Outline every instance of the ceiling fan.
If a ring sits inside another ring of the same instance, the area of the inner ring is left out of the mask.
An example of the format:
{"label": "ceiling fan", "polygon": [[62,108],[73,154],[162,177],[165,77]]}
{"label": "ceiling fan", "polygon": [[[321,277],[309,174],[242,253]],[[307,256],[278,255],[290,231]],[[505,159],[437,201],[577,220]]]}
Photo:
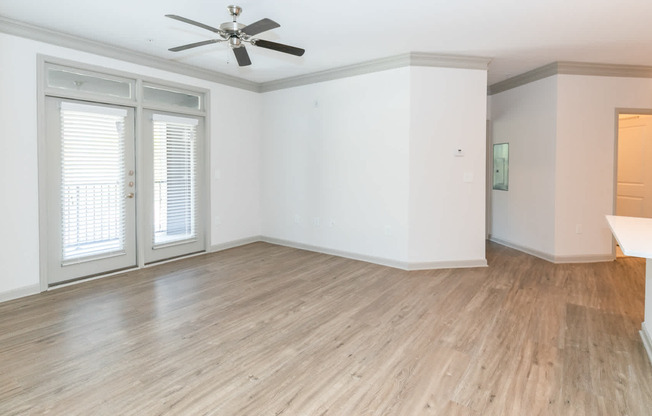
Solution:
{"label": "ceiling fan", "polygon": [[279,24],[270,19],[265,18],[248,25],[236,22],[242,11],[242,7],[230,5],[227,8],[232,18],[232,22],[227,22],[223,23],[217,28],[209,26],[199,22],[176,15],[170,14],[166,15],[166,17],[196,26],[218,34],[220,38],[212,39],[170,48],[168,51],[177,52],[197,47],[220,42],[228,42],[233,51],[239,66],[247,66],[252,64],[245,46],[245,43],[260,47],[277,51],[297,56],[302,56],[306,50],[299,48],[252,37],[266,31],[279,27]]}

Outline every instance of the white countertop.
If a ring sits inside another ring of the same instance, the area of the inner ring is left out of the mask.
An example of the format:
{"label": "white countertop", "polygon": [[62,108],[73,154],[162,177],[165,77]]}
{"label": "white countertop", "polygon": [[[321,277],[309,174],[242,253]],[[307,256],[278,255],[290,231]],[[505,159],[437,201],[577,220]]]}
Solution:
{"label": "white countertop", "polygon": [[617,240],[624,254],[630,256],[648,258],[652,258],[652,219],[648,218],[627,217],[619,216],[605,215],[612,232]]}

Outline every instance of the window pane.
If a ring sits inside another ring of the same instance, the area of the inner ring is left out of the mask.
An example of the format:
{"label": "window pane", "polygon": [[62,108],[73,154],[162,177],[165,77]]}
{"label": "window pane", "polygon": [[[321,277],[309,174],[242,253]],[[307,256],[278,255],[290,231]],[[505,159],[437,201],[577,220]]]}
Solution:
{"label": "window pane", "polygon": [[107,96],[132,99],[133,97],[134,81],[125,79],[113,78],[107,75],[95,74],[84,71],[65,68],[53,67],[47,67],[47,83],[48,87],[95,94],[103,96]]}
{"label": "window pane", "polygon": [[124,158],[126,110],[97,106],[68,103],[64,102],[61,109],[62,142],[61,161],[62,245],[62,260],[64,264],[90,258],[112,255],[124,252],[125,240],[125,206],[124,189],[125,167]]}
{"label": "window pane", "polygon": [[496,190],[502,190],[507,191],[509,184],[509,143],[493,144],[493,147],[493,189]]}
{"label": "window pane", "polygon": [[201,108],[201,95],[197,94],[175,91],[159,87],[149,86],[144,86],[143,93],[143,97],[145,102],[153,104],[162,104],[162,105],[178,107],[200,110]]}
{"label": "window pane", "polygon": [[154,131],[154,247],[172,243],[184,242],[195,239],[197,235],[196,228],[197,204],[196,185],[196,169],[197,159],[196,150],[197,128],[197,120],[178,117],[155,115],[153,123]]}

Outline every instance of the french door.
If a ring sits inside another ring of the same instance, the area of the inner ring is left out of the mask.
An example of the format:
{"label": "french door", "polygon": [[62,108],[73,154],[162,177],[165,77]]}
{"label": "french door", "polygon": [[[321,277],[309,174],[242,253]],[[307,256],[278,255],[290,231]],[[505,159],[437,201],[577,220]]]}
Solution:
{"label": "french door", "polygon": [[98,104],[46,97],[46,136],[48,155],[48,284],[59,283],[83,277],[136,266],[135,154],[134,149],[134,112],[133,108]]}
{"label": "french door", "polygon": [[142,146],[144,167],[142,179],[145,184],[141,193],[143,205],[143,239],[145,264],[205,250],[204,226],[201,207],[203,198],[200,191],[203,187],[201,172],[203,168],[202,161],[203,149],[202,142],[199,138],[203,137],[203,118],[199,117],[158,111],[145,110],[143,116],[143,142]]}
{"label": "french door", "polygon": [[48,156],[48,228],[48,284],[55,284],[124,269],[205,250],[205,244],[201,209],[203,118],[146,110],[142,114],[142,131],[136,140],[134,108],[93,103],[46,96],[46,137]]}

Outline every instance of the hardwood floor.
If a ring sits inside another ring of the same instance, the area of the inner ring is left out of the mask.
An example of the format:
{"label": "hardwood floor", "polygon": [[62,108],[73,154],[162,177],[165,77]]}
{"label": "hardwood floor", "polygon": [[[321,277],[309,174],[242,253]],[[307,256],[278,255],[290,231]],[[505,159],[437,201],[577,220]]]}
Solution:
{"label": "hardwood floor", "polygon": [[556,265],[492,243],[487,246],[488,268],[408,272],[351,260],[262,243],[250,245],[67,287],[0,305],[0,415],[45,414],[74,415],[484,415],[652,415],[652,370],[638,333],[643,318],[644,260],[623,257],[609,263]]}

